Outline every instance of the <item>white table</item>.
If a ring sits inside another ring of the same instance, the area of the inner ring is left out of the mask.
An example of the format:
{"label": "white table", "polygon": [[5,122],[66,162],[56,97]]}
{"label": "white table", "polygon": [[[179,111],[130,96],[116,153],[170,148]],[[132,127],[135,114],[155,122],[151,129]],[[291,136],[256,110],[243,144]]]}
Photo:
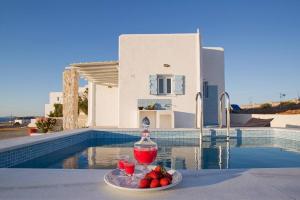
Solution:
{"label": "white table", "polygon": [[190,171],[183,170],[183,182],[173,189],[158,192],[146,193],[139,193],[119,191],[108,186],[103,182],[103,177],[107,170],[86,170],[78,169],[74,170],[54,169],[0,169],[0,199],[73,199],[82,199],[108,200],[112,199],[133,200],[160,200],[164,199],[177,200],[195,200],[203,199],[230,200],[234,199],[251,200],[270,199],[275,200],[300,199],[300,168],[283,168],[281,169],[256,169],[234,170],[212,170]]}

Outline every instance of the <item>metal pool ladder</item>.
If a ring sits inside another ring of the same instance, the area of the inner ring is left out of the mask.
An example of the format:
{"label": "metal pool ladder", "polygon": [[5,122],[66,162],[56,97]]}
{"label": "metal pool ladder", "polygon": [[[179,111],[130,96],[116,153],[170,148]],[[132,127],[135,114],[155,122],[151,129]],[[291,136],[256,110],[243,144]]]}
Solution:
{"label": "metal pool ladder", "polygon": [[202,140],[203,132],[203,97],[201,92],[197,92],[196,95],[196,108],[195,127],[198,128],[199,128],[198,125],[198,101],[200,98],[200,140]]}
{"label": "metal pool ladder", "polygon": [[229,94],[226,92],[222,92],[224,93],[221,93],[219,101],[219,124],[221,129],[223,125],[222,118],[223,104],[222,102],[223,98],[227,97],[227,108],[226,113],[227,111],[226,118],[227,131],[227,135],[226,139],[229,140],[230,128],[230,109],[231,107]]}

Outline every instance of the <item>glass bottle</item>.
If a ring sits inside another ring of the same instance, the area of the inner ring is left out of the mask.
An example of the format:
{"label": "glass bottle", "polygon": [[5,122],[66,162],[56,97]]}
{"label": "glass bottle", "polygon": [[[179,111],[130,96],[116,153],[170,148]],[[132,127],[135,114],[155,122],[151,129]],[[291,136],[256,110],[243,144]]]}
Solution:
{"label": "glass bottle", "polygon": [[143,130],[141,134],[141,139],[137,142],[134,145],[134,156],[137,161],[140,165],[143,165],[143,171],[145,174],[148,170],[147,166],[156,160],[157,152],[158,149],[157,144],[150,139],[150,133],[148,129],[150,125],[150,120],[146,117],[142,120]]}

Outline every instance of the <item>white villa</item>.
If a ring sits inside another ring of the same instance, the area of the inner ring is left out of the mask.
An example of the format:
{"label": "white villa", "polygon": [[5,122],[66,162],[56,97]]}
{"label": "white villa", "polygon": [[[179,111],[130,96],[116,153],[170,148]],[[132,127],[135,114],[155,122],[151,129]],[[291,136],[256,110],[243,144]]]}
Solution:
{"label": "white villa", "polygon": [[64,98],[67,102],[68,107],[64,106],[64,129],[76,128],[76,100],[74,100],[78,86],[78,76],[85,78],[88,82],[89,94],[89,102],[88,125],[91,126],[108,127],[129,128],[137,128],[141,126],[141,120],[146,116],[150,119],[152,128],[195,128],[195,97],[197,92],[201,91],[203,95],[204,125],[214,125],[218,123],[218,100],[220,93],[224,92],[225,88],[224,73],[224,50],[220,47],[203,47],[201,41],[201,37],[199,33],[188,33],[186,34],[128,34],[119,36],[119,61],[78,63],[72,64],[66,68],[64,75]]}
{"label": "white villa", "polygon": [[[44,109],[44,116],[47,117],[49,116],[50,112],[53,112],[54,110],[54,104],[63,104],[63,92],[49,92],[49,103],[45,104]],[[78,91],[79,95],[83,94],[87,87],[88,89],[88,86],[83,86],[85,87],[79,87]]]}

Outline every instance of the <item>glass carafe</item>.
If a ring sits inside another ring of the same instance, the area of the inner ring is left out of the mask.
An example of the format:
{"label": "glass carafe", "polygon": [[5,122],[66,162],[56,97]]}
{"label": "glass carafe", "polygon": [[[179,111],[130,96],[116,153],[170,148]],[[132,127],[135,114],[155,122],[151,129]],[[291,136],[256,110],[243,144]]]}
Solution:
{"label": "glass carafe", "polygon": [[142,132],[140,141],[136,142],[134,145],[134,156],[137,161],[140,165],[143,165],[143,170],[145,174],[148,171],[147,166],[156,160],[157,152],[158,149],[157,144],[150,139],[150,133],[148,129],[150,124],[149,118],[145,117],[142,122],[144,128]]}

